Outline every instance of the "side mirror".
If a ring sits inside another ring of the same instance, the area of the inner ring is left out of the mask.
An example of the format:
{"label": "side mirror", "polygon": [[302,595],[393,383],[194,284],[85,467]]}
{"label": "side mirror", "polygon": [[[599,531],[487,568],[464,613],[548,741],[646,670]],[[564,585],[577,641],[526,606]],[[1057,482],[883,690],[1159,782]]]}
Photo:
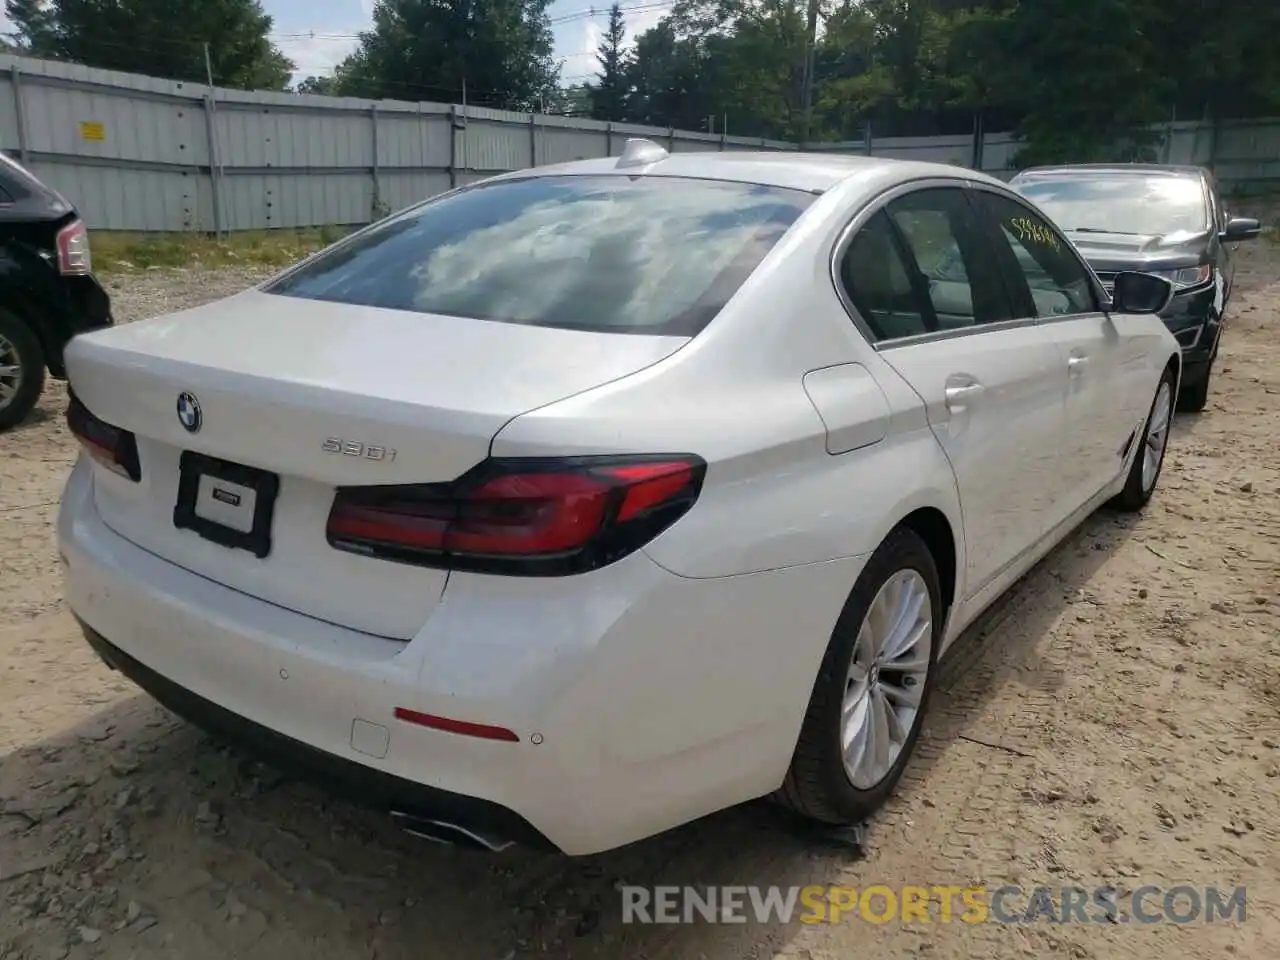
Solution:
{"label": "side mirror", "polygon": [[1260,235],[1261,231],[1260,221],[1254,218],[1232,217],[1220,235],[1220,239],[1225,242],[1235,242],[1255,239]]}
{"label": "side mirror", "polygon": [[1141,314],[1156,314],[1162,312],[1168,305],[1174,293],[1173,284],[1165,278],[1148,273],[1130,272],[1121,272],[1115,276],[1112,298],[1112,309],[1118,313]]}

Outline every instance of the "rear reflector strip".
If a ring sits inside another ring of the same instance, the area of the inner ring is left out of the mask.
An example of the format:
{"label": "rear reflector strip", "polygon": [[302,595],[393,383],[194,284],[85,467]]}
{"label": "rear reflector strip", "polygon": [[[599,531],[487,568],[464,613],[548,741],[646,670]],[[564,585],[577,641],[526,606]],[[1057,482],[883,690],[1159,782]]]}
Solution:
{"label": "rear reflector strip", "polygon": [[428,714],[396,706],[394,714],[397,719],[436,730],[485,739],[508,742],[518,742],[519,738],[517,734],[507,728],[452,719]]}

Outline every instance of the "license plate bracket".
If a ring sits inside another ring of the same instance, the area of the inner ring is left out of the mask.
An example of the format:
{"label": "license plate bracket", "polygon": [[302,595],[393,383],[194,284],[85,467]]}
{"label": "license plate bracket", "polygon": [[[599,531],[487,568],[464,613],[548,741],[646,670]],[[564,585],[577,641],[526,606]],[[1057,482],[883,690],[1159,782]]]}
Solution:
{"label": "license plate bracket", "polygon": [[179,487],[173,515],[174,526],[178,529],[188,529],[205,539],[228,548],[246,550],[261,560],[271,553],[271,527],[280,480],[276,474],[191,451],[183,451],[179,465]]}

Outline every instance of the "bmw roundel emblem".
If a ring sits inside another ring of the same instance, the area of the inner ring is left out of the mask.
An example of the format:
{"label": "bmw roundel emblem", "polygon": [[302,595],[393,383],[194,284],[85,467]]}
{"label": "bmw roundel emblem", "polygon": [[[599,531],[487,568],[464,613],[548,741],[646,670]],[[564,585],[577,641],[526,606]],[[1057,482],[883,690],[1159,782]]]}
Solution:
{"label": "bmw roundel emblem", "polygon": [[176,407],[178,417],[183,427],[190,433],[194,433],[200,430],[202,423],[202,411],[199,401],[192,393],[184,391],[178,395]]}

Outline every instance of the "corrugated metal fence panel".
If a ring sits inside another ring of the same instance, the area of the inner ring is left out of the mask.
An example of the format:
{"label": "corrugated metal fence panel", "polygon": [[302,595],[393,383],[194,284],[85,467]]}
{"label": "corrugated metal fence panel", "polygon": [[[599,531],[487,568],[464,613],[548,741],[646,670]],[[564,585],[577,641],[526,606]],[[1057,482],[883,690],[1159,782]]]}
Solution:
{"label": "corrugated metal fence panel", "polygon": [[1019,143],[1011,134],[1005,133],[988,134],[983,138],[982,155],[982,171],[988,174],[1006,180],[1014,174],[1013,158],[1019,147]]}
{"label": "corrugated metal fence panel", "polygon": [[[505,170],[622,153],[627,137],[648,137],[676,151],[796,150],[795,144],[739,137],[437,104],[229,90],[5,54],[0,55],[0,149],[24,155],[40,176],[79,207],[90,227],[127,230],[231,230],[364,223],[387,209],[397,210],[444,190]],[[1170,162],[1212,164],[1227,188],[1280,183],[1280,120],[1223,123],[1215,134],[1211,125],[1184,121],[1159,126],[1163,156]],[[972,137],[874,138],[871,155],[969,165],[973,155]],[[1008,133],[990,133],[983,140],[983,169],[1007,178],[1018,145]],[[865,141],[814,145],[809,149],[865,155]]]}
{"label": "corrugated metal fence panel", "polygon": [[387,206],[388,211],[393,213],[451,189],[448,172],[418,171],[381,171],[379,179],[380,197]]}
{"label": "corrugated metal fence panel", "polygon": [[16,110],[16,99],[12,81],[12,74],[9,67],[0,62],[0,149],[12,150],[16,154],[19,146],[18,139],[18,120]]}
{"label": "corrugated metal fence panel", "polygon": [[[545,126],[545,135],[541,137],[539,146],[540,164],[552,164],[609,155],[609,134],[606,129],[575,129],[570,126]],[[621,143],[626,138],[614,136],[621,142],[612,148],[615,155],[621,151]]]}
{"label": "corrugated metal fence panel", "polygon": [[377,117],[378,163],[380,168],[434,168],[444,170],[450,166],[450,121],[446,114],[387,112],[379,110]]}
{"label": "corrugated metal fence panel", "polygon": [[1163,151],[1166,162],[1177,164],[1200,164],[1206,160],[1212,130],[1208,126],[1197,123],[1175,123],[1167,125],[1164,136]]}
{"label": "corrugated metal fence panel", "polygon": [[468,116],[463,130],[459,130],[457,165],[471,171],[494,173],[519,169],[533,165],[530,130],[527,115],[521,120],[520,115],[510,114],[510,118],[498,121]]}
{"label": "corrugated metal fence panel", "polygon": [[373,131],[369,114],[345,112],[325,113],[318,111],[297,112],[277,107],[262,107],[241,102],[225,101],[217,105],[217,131],[221,165],[225,167],[337,168],[341,167],[371,169],[373,165]]}
{"label": "corrugated metal fence panel", "polygon": [[237,230],[309,227],[330,224],[353,224],[366,223],[373,219],[373,182],[369,176],[359,171],[337,173],[312,173],[302,176],[291,174],[239,174],[227,177],[223,182],[224,198],[229,220]]}
{"label": "corrugated metal fence panel", "polygon": [[672,142],[673,152],[718,152],[721,148],[720,136],[710,135],[699,136],[682,132],[676,134]]}
{"label": "corrugated metal fence panel", "polygon": [[209,163],[207,129],[202,102],[141,96],[135,91],[97,87],[85,91],[62,83],[55,85],[37,81],[22,82],[29,151],[70,156],[200,166]]}
{"label": "corrugated metal fence panel", "polygon": [[1273,122],[1268,124],[1252,121],[1247,123],[1231,122],[1223,123],[1219,129],[1214,167],[1220,179],[1231,182],[1242,182],[1259,186],[1280,179],[1280,123]]}
{"label": "corrugated metal fence panel", "polygon": [[972,162],[973,138],[966,136],[924,137],[876,138],[872,145],[872,156],[967,166]]}
{"label": "corrugated metal fence panel", "polygon": [[211,185],[208,177],[196,174],[152,169],[143,169],[33,160],[29,166],[40,179],[72,201],[87,224],[98,229],[133,231],[211,231],[214,224]]}

